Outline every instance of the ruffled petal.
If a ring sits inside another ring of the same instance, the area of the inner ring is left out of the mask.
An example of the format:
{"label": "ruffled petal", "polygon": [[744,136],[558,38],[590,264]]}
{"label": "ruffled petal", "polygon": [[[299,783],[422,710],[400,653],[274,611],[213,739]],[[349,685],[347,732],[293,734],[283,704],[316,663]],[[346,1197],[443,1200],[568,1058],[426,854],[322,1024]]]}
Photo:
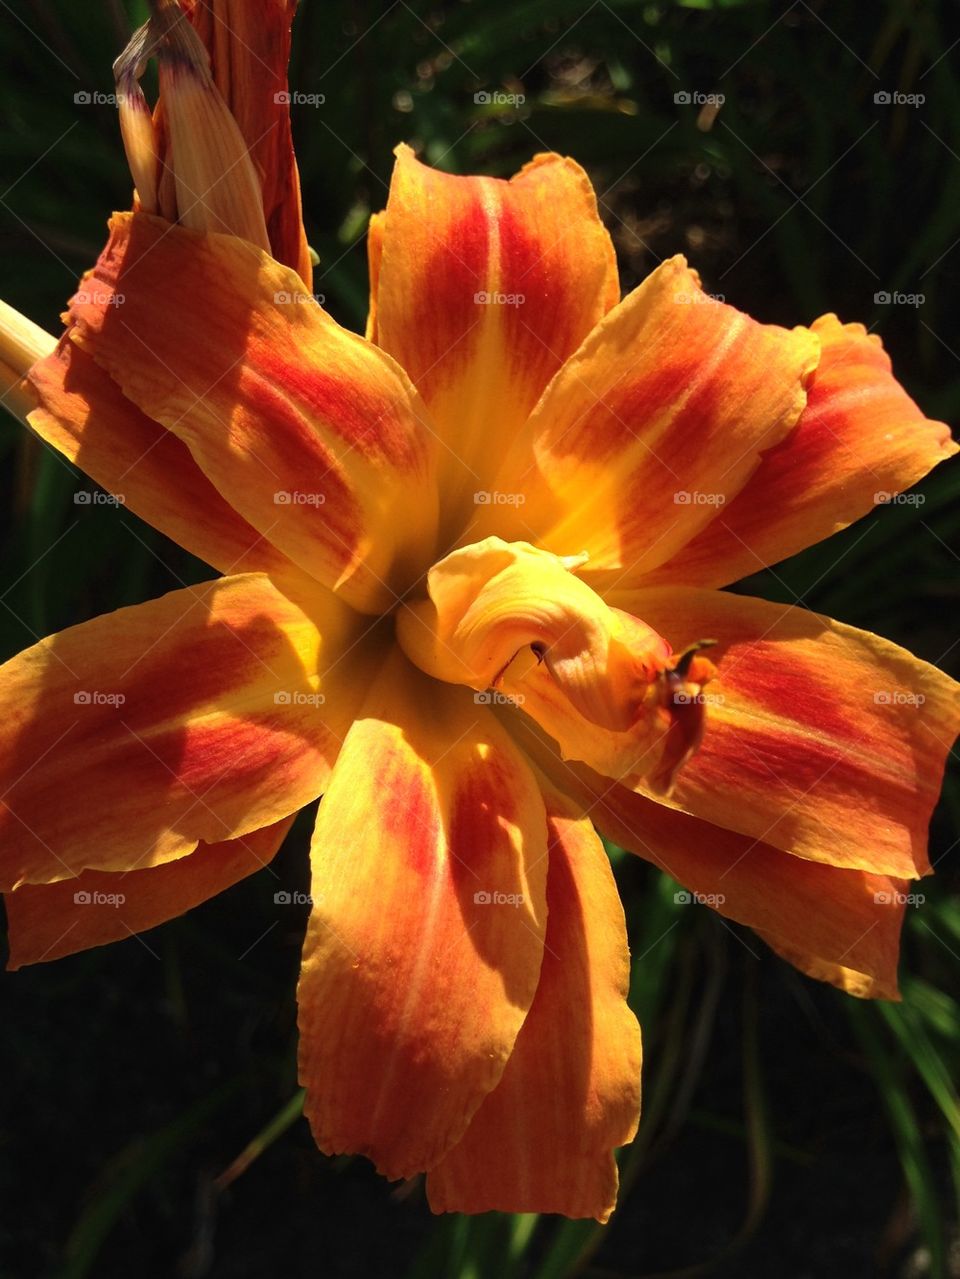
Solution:
{"label": "ruffled petal", "polygon": [[47,962],[144,932],[180,915],[264,867],[274,858],[293,822],[293,815],[277,823],[228,842],[210,845],[200,842],[193,853],[163,865],[122,873],[83,871],[77,877],[43,885],[25,885],[4,897],[8,923],[10,952],[8,966],[11,971],[28,964]]}
{"label": "ruffled petal", "polygon": [[300,1077],[307,1090],[306,1111],[318,1144],[325,1153],[363,1153],[390,1179],[407,1177],[434,1165],[462,1135],[473,1113],[498,1082],[537,988],[546,918],[546,817],[533,772],[486,707],[478,706],[464,690],[436,685],[395,654],[349,734],[320,809],[313,848],[312,908],[300,985]]}
{"label": "ruffled petal", "polygon": [[613,1150],[634,1138],[640,1113],[641,1030],[626,1002],[629,980],[629,959],[624,914],[605,850],[588,821],[577,818],[573,805],[549,788],[545,795],[548,816],[549,866],[547,888],[548,924],[538,991],[499,1084],[480,1106],[462,1140],[427,1175],[427,1193],[434,1212],[547,1212],[607,1221],[616,1203],[618,1176]]}
{"label": "ruffled petal", "polygon": [[555,372],[620,296],[615,258],[610,238],[599,220],[595,196],[586,174],[571,159],[541,154],[510,180],[449,175],[421,164],[408,147],[400,145],[382,228],[376,276],[376,341],[405,367],[424,397],[446,445],[441,455],[445,509],[452,524],[471,518],[473,493],[487,489],[500,457]]}
{"label": "ruffled petal", "polygon": [[116,871],[155,866],[192,852],[198,841],[221,843],[278,821],[320,794],[367,677],[365,643],[354,646],[362,621],[329,596],[295,600],[281,593],[265,575],[251,574],[203,584],[75,626],[40,642],[0,667],[0,702],[6,710],[0,733],[0,889],[59,881],[85,870]]}
{"label": "ruffled petal", "polygon": [[521,432],[494,485],[496,501],[482,508],[471,541],[490,531],[529,539],[558,554],[590,553],[583,577],[593,585],[630,584],[672,556],[742,488],[759,464],[762,453],[778,443],[795,425],[806,402],[805,388],[819,359],[819,338],[808,330],[764,325],[703,293],[696,275],[680,256],[664,263],[596,327],[555,376]]}
{"label": "ruffled petal", "polygon": [[297,276],[248,244],[229,236],[196,234],[145,215],[118,214],[112,219],[110,242],[71,303],[72,338],[107,370],[127,397],[183,441],[214,486],[249,523],[303,569],[362,611],[384,612],[429,559],[434,546],[437,504],[431,433],[415,390],[390,358],[333,322],[304,290]]}
{"label": "ruffled petal", "polygon": [[427,576],[428,599],[404,605],[397,620],[397,637],[411,661],[436,678],[473,687],[486,700],[505,698],[522,707],[560,742],[566,756],[585,760],[604,771],[642,775],[655,790],[668,789],[677,770],[699,743],[703,717],[699,694],[713,669],[708,661],[695,655],[695,644],[677,658],[655,629],[628,613],[611,608],[574,573],[581,565],[524,543],[508,543],[494,537],[454,552],[432,567]]}
{"label": "ruffled petal", "polygon": [[722,586],[785,558],[849,525],[883,503],[895,500],[939,463],[959,451],[945,424],[927,419],[892,375],[890,362],[879,339],[857,324],[841,324],[833,314],[819,318],[811,328],[823,344],[822,358],[808,392],[808,403],[795,429],[763,457],[754,475],[730,503],[716,510],[710,522],[686,546],[649,576],[650,584]]}

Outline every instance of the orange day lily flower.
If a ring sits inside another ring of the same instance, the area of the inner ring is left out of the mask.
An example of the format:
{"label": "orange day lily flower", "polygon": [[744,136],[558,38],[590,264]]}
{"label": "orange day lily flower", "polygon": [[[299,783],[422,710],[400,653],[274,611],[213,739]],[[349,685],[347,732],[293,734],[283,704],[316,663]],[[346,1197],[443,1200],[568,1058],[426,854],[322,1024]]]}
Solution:
{"label": "orange day lily flower", "polygon": [[[322,1151],[364,1153],[388,1179],[423,1174],[434,1211],[542,1211],[608,1219],[616,1199],[615,1148],[631,1140],[639,1117],[640,1033],[626,1000],[629,961],[623,913],[598,829],[713,903],[807,973],[857,995],[893,998],[906,881],[927,873],[926,830],[960,716],[954,682],[891,642],[818,615],[720,589],[841,529],[957,451],[945,426],[927,419],[895,380],[879,339],[830,315],[793,330],[762,324],[709,296],[681,256],[665,262],[622,301],[612,246],[586,175],[571,159],[540,154],[509,181],[436,172],[400,146],[386,207],[370,224],[371,317],[365,339],[343,329],[313,300],[283,89],[292,4],[207,0],[159,3],[118,67],[123,134],[138,192],[134,211],[113,215],[107,246],[71,301],[59,343],[5,311],[0,366],[13,401],[40,438],[223,576],[48,637],[0,668],[0,856],[14,968],[124,937],[176,915],[270,862],[299,809],[322,794],[312,847],[312,905],[299,987],[300,1067],[309,1121]],[[160,103],[151,113],[136,83],[149,56],[160,64]]]}

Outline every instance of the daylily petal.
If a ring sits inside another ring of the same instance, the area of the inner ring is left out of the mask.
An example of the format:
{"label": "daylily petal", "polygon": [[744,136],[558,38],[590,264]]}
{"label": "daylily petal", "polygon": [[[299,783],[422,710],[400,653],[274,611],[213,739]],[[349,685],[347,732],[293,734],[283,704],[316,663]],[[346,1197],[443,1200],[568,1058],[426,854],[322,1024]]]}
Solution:
{"label": "daylily petal", "polygon": [[586,174],[571,159],[540,154],[511,180],[453,176],[420,164],[407,146],[399,147],[383,226],[382,255],[376,286],[377,342],[403,365],[424,397],[448,447],[440,457],[445,472],[442,489],[449,514],[462,522],[471,516],[470,494],[487,487],[499,456],[534,405],[552,376],[620,296],[613,246],[598,217],[596,199]]}
{"label": "daylily petal", "polygon": [[429,432],[417,394],[391,358],[329,319],[291,271],[234,237],[195,234],[145,215],[118,214],[111,220],[111,238],[95,269],[71,303],[72,339],[92,354],[136,405],[183,440],[212,483],[243,517],[303,569],[365,612],[384,612],[430,556],[435,540],[436,497]]}
{"label": "daylily petal", "polygon": [[842,324],[832,313],[817,320],[811,327],[822,343],[823,355],[808,392],[808,403],[794,431],[765,455],[748,483],[689,543],[651,575],[650,583],[722,586],[791,555],[845,527],[922,479],[932,467],[959,451],[945,424],[927,419],[892,375],[890,362],[877,335],[868,335],[861,324]]}
{"label": "daylily petal", "polygon": [[146,931],[180,915],[270,863],[294,821],[294,815],[274,824],[231,841],[210,845],[201,842],[193,853],[159,866],[122,873],[83,871],[77,877],[46,885],[25,885],[4,896],[9,929],[10,954],[7,969],[14,970],[28,964],[50,961]]}
{"label": "daylily petal", "polygon": [[549,866],[547,888],[548,926],[537,994],[499,1084],[485,1099],[460,1142],[427,1176],[427,1193],[433,1211],[551,1212],[606,1221],[615,1207],[618,1179],[613,1149],[630,1141],[635,1134],[640,1110],[641,1031],[625,1000],[629,984],[629,956],[623,911],[605,850],[588,820],[578,819],[571,803],[550,790],[545,795],[548,816]]}
{"label": "daylily petal", "polygon": [[26,390],[33,393],[29,425],[43,440],[71,460],[106,491],[120,498],[125,506],[205,562],[225,573],[263,571],[282,577],[301,572],[227,503],[205,476],[182,441],[141,412],[91,358],[64,335],[54,353],[31,367]]}
{"label": "daylily petal", "polygon": [[708,298],[681,256],[665,262],[599,324],[551,382],[504,463],[493,488],[515,503],[484,507],[478,529],[490,531],[482,519],[498,521],[503,537],[511,531],[505,517],[526,531],[516,532],[559,554],[587,551],[591,558],[582,576],[592,584],[629,584],[671,556],[741,489],[759,464],[761,453],[779,442],[796,423],[806,401],[804,389],[819,358],[819,341],[810,331],[759,324],[737,310]]}
{"label": "daylily petal", "polygon": [[396,652],[347,737],[319,812],[313,851],[312,909],[300,984],[300,1076],[307,1089],[306,1112],[321,1150],[365,1154],[390,1179],[410,1176],[435,1164],[460,1137],[483,1098],[498,1082],[537,987],[545,931],[546,818],[538,787],[530,768],[486,707],[476,705],[464,690],[431,683]]}
{"label": "daylily petal", "polygon": [[272,256],[298,272],[309,292],[312,279],[312,268],[302,221],[299,176],[292,144],[287,76],[292,25],[297,0],[191,0],[183,5],[210,55],[213,79],[238,125],[260,179],[265,220]]}
{"label": "daylily petal", "polygon": [[939,794],[945,760],[960,727],[960,688],[951,678],[888,641],[808,611],[727,593],[685,588],[652,588],[612,594],[618,605],[638,610],[651,625],[678,641],[691,634],[708,634],[718,642],[712,653],[718,674],[705,695],[706,725],[699,750],[683,769],[667,803],[815,861],[909,879],[929,871],[926,848],[929,819]]}
{"label": "daylily petal", "polygon": [[566,755],[588,761],[608,772],[640,772],[655,789],[668,788],[674,773],[698,743],[703,711],[696,696],[713,671],[709,663],[690,652],[674,658],[669,645],[646,623],[609,606],[571,571],[580,565],[524,543],[508,543],[494,537],[455,551],[431,568],[427,577],[429,599],[404,605],[398,613],[397,638],[412,661],[433,677],[510,697],[560,741]]}
{"label": "daylily petal", "polygon": [[676,811],[605,778],[581,764],[562,761],[554,745],[526,721],[509,725],[523,750],[611,841],[653,863],[689,890],[691,899],[714,908],[719,914],[753,929],[775,950],[804,972],[858,996],[896,999],[899,942],[907,885],[904,880],[825,865],[785,853],[772,845]]}
{"label": "daylily petal", "polygon": [[906,898],[906,881],[883,880],[888,887],[877,890],[872,884],[868,886],[867,900],[888,899],[895,904],[889,909],[884,908],[880,919],[869,927],[874,927],[881,923],[884,927],[877,940],[886,944],[888,959],[878,963],[879,973],[865,973],[854,967],[829,961],[805,951],[799,951],[781,941],[779,937],[760,931],[756,934],[782,958],[809,977],[833,985],[847,994],[863,999],[885,999],[898,1002],[901,998],[896,978],[899,941]]}
{"label": "daylily petal", "polygon": [[40,642],[0,667],[0,699],[6,710],[0,731],[0,767],[4,796],[0,809],[0,888],[8,891],[23,883],[53,883],[87,869],[114,871],[153,866],[191,853],[199,840],[218,844],[283,818],[320,794],[367,677],[363,644],[342,660],[363,622],[328,595],[296,601],[281,593],[265,575],[251,574],[211,582],[88,621]]}

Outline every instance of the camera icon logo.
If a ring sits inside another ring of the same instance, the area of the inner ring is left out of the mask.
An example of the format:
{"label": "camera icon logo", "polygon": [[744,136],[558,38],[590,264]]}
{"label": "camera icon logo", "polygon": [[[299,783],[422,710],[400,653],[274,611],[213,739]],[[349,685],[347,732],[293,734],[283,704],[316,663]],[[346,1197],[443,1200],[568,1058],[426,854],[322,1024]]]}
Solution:
{"label": "camera icon logo", "polygon": [[79,890],[74,893],[73,898],[75,904],[90,904],[91,900],[91,895],[89,891],[83,890]]}
{"label": "camera icon logo", "polygon": [[676,105],[689,105],[692,100],[692,94],[688,91],[679,91],[674,94],[673,100]]}
{"label": "camera icon logo", "polygon": [[274,93],[273,99],[276,104],[284,104],[289,105],[291,101],[291,94],[287,91],[279,91]]}
{"label": "camera icon logo", "polygon": [[91,103],[92,99],[91,93],[88,91],[78,91],[73,96],[74,103],[80,105],[87,105]]}
{"label": "camera icon logo", "polygon": [[289,705],[292,701],[292,697],[290,691],[279,691],[274,694],[274,705]]}
{"label": "camera icon logo", "polygon": [[882,105],[889,105],[891,102],[891,95],[890,91],[881,90],[874,92],[873,100],[875,104]]}
{"label": "camera icon logo", "polygon": [[473,899],[475,904],[490,904],[492,900],[491,893],[485,890],[481,890],[474,893]]}
{"label": "camera icon logo", "polygon": [[476,105],[489,105],[492,101],[492,97],[489,91],[478,91],[472,96]]}

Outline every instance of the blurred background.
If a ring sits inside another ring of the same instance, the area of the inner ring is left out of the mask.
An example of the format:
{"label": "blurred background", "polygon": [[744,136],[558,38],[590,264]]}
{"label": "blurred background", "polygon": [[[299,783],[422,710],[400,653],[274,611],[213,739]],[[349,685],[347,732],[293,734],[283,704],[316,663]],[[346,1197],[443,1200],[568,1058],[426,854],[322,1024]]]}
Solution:
{"label": "blurred background", "polygon": [[[273,902],[276,880],[263,874],[146,937],[1,978],[0,1273],[10,1279],[310,1277],[526,1279],[700,1276],[734,1279],[959,1276],[960,879],[955,848],[960,796],[954,772],[931,831],[937,878],[924,884],[925,906],[908,912],[902,963],[903,1004],[864,1005],[797,975],[748,932],[674,900],[675,884],[612,849],[634,950],[632,1001],[645,1030],[645,1112],[638,1141],[623,1157],[621,1206],[609,1227],[532,1217],[433,1218],[418,1183],[390,1188],[364,1160],[320,1156],[299,1113],[295,1066],[295,987],[304,917]],[[308,233],[321,259],[314,286],[338,321],[361,330],[366,312],[365,224],[385,200],[393,145],[406,139],[436,166],[507,176],[539,150],[556,149],[576,157],[592,175],[629,289],[667,254],[686,252],[710,291],[761,319],[793,325],[831,309],[882,334],[901,380],[932,417],[960,417],[960,78],[960,13],[946,0],[873,0],[870,5],[689,0],[301,1],[290,86],[310,99],[293,108]],[[0,0],[3,42],[0,232],[1,296],[51,330],[80,273],[97,258],[108,213],[131,202],[114,107],[94,100],[113,91],[111,61],[146,14],[143,0]],[[4,415],[0,658],[61,627],[209,576],[207,570],[121,508],[73,504],[81,480]],[[843,535],[745,583],[747,592],[803,605],[893,638],[956,674],[960,465],[945,465],[920,487],[923,503],[884,507]],[[285,888],[306,890],[310,814],[304,814],[275,864]],[[260,1155],[226,1187],[216,1180],[252,1141]]]}

